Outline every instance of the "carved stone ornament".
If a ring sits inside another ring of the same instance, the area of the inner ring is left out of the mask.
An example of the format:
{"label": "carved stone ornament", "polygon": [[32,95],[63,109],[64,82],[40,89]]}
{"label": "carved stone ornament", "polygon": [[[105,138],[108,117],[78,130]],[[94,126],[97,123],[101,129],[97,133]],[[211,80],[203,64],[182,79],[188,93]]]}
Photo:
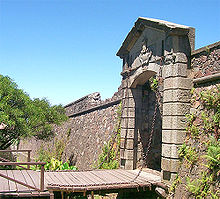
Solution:
{"label": "carved stone ornament", "polygon": [[172,52],[168,54],[167,54],[164,59],[164,63],[165,65],[174,64],[175,62],[176,57]]}
{"label": "carved stone ornament", "polygon": [[150,59],[151,59],[152,55],[152,51],[150,51],[146,45],[147,44],[143,44],[142,49],[139,56],[140,61],[142,66],[145,65],[147,65],[148,64]]}

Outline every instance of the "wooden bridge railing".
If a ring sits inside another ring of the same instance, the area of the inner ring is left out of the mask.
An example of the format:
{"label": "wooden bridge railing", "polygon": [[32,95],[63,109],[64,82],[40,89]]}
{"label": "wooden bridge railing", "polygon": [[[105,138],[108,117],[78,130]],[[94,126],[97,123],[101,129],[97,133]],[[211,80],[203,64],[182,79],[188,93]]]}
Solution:
{"label": "wooden bridge railing", "polygon": [[[31,188],[38,191],[43,191],[44,189],[44,165],[47,163],[41,162],[30,162],[30,156],[31,150],[27,149],[22,149],[18,150],[0,150],[0,152],[27,152],[27,162],[11,162],[10,160],[0,157],[0,161],[4,161],[5,162],[0,162],[0,166],[18,166],[24,169],[30,169],[30,166],[33,165],[39,165],[41,166],[40,183],[40,188],[34,187],[27,184],[18,180],[12,178],[0,173],[0,176],[12,181],[13,181],[24,186]],[[23,166],[21,165],[27,165],[27,168]]]}
{"label": "wooden bridge railing", "polygon": [[[27,154],[27,162],[30,162],[30,154],[32,150],[28,149],[22,149],[18,150],[0,150],[0,154],[2,152],[6,153],[4,152],[27,152],[28,156]],[[11,161],[5,158],[0,157],[0,161],[8,162],[12,162]],[[17,165],[20,167],[24,169],[30,169],[30,165],[27,165],[27,168],[20,165]]]}
{"label": "wooden bridge railing", "polygon": [[40,188],[34,187],[18,180],[12,178],[5,175],[1,173],[0,172],[0,176],[7,179],[15,182],[22,185],[33,189],[39,191],[44,191],[44,165],[47,163],[43,162],[0,162],[0,166],[4,166],[9,165],[13,166],[14,164],[14,166],[25,165],[39,165],[41,166],[40,179]]}

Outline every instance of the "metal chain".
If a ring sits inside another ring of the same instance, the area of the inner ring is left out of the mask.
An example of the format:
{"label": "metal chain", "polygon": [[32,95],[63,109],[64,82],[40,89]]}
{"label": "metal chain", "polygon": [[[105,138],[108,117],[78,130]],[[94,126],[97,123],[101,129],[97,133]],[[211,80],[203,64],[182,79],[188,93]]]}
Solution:
{"label": "metal chain", "polygon": [[153,119],[151,129],[149,140],[146,153],[142,155],[144,156],[143,157],[146,161],[147,156],[148,157],[150,150],[151,145],[152,143],[152,139],[154,131],[155,124],[156,122],[157,108],[158,105],[156,101],[155,104]]}
{"label": "metal chain", "polygon": [[[151,130],[149,140],[147,147],[147,150],[145,154],[144,151],[142,155],[143,159],[144,160],[147,161],[147,158],[149,154],[152,142],[153,135],[154,133],[154,129],[156,121],[157,112],[157,108],[159,104],[159,102],[155,101],[154,112],[151,128]],[[141,168],[138,173],[135,177],[131,182],[134,182],[140,175],[145,165],[144,161],[143,162],[141,166]],[[159,99],[159,95],[160,95],[158,90],[155,91],[156,97],[158,99]]]}

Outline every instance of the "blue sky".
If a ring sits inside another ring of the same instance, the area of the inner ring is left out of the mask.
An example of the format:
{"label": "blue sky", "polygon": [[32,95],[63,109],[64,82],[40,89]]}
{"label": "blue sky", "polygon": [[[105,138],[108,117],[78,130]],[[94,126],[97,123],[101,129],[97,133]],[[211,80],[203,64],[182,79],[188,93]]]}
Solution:
{"label": "blue sky", "polygon": [[196,28],[196,49],[220,40],[220,0],[214,0],[115,0],[0,0],[0,74],[7,75],[11,77],[17,84],[33,98],[39,97],[40,98],[45,97],[53,104],[67,104],[81,97],[93,92],[100,92],[103,99],[111,97],[120,85],[121,78],[120,74],[122,66],[122,61],[115,55],[121,44],[139,16],[155,18],[169,21],[194,27]]}

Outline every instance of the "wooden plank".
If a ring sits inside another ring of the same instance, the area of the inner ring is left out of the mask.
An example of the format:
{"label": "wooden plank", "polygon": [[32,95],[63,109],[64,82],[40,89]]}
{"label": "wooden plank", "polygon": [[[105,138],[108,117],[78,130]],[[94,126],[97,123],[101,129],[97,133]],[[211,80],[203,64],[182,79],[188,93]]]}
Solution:
{"label": "wooden plank", "polygon": [[103,180],[95,175],[90,171],[86,171],[88,172],[83,172],[83,174],[85,177],[86,178],[90,179],[92,183],[93,182],[95,184],[103,184]]}
{"label": "wooden plank", "polygon": [[71,180],[73,180],[77,183],[76,186],[78,184],[80,186],[86,186],[86,185],[88,182],[84,179],[81,177],[80,178],[81,173],[80,175],[81,172],[70,172],[71,178]]}
{"label": "wooden plank", "polygon": [[53,182],[53,179],[47,174],[50,172],[46,171],[45,170],[44,177],[44,181],[45,181],[44,185],[45,183],[44,187],[46,190],[46,188],[48,184]]}
{"label": "wooden plank", "polygon": [[[140,179],[139,175],[138,178],[136,174],[135,176],[132,176],[132,178],[130,182],[133,183],[137,183],[139,186],[144,187],[151,187],[151,183],[149,181],[141,179]],[[120,175],[119,173],[118,175]],[[123,176],[125,176],[124,174]]]}
{"label": "wooden plank", "polygon": [[131,182],[131,178],[127,176],[122,174],[123,173],[118,173],[114,170],[106,170],[107,173],[109,173],[114,176],[118,178],[119,179],[121,179],[119,180],[123,182],[130,183]]}
{"label": "wooden plank", "polygon": [[52,184],[56,184],[61,185],[62,184],[60,180],[58,179],[54,173],[55,172],[46,172],[47,174],[46,175],[50,177],[52,180]]}
{"label": "wooden plank", "polygon": [[140,176],[137,177],[138,173],[137,171],[137,173],[133,173],[129,172],[131,170],[116,170],[114,171],[118,173],[119,174],[123,174],[121,175],[129,177],[132,182],[136,177],[136,180],[134,181],[143,181],[141,180],[146,181],[146,179]]}
{"label": "wooden plank", "polygon": [[[131,183],[129,184],[133,183],[135,182],[133,182],[131,177],[123,174],[124,173],[119,173],[115,171],[114,171],[110,174],[116,176],[118,178],[123,182],[121,183],[129,183],[127,184]],[[109,172],[111,171],[106,171]]]}
{"label": "wooden plank", "polygon": [[28,173],[34,183],[36,188],[40,189],[40,172],[39,171],[27,170]]}
{"label": "wooden plank", "polygon": [[[33,187],[38,188],[39,188],[39,183],[40,185],[39,178],[37,172],[38,171],[29,170],[24,171],[26,172],[29,177],[31,182],[32,182]],[[36,192],[36,190],[35,190],[31,193]]]}
{"label": "wooden plank", "polygon": [[70,185],[82,185],[82,183],[79,179],[74,176],[74,173],[76,172],[68,172],[66,175],[66,177],[70,180],[68,181],[72,184]]}
{"label": "wooden plank", "polygon": [[[11,181],[9,181],[9,191],[12,192],[16,192],[17,191],[17,187],[15,182]],[[14,177],[11,170],[6,170],[8,178],[9,177],[14,178]]]}
{"label": "wooden plank", "polygon": [[5,152],[3,153],[8,152],[31,152],[33,150],[25,149],[20,149],[18,150],[0,150],[0,152]]}
{"label": "wooden plank", "polygon": [[96,171],[96,175],[98,176],[102,176],[103,179],[104,177],[107,181],[108,182],[112,184],[113,183],[121,183],[121,180],[118,178],[112,175],[106,171],[104,170],[105,171],[98,170],[100,171]]}
{"label": "wooden plank", "polygon": [[[0,192],[9,192],[9,183],[7,179],[2,177],[0,177]],[[7,175],[7,174],[6,170],[0,170],[0,174],[1,173],[5,175]]]}
{"label": "wooden plank", "polygon": [[51,172],[47,171],[45,173],[45,188],[46,188],[48,184],[53,183],[53,179],[51,177],[49,173]]}
{"label": "wooden plank", "polygon": [[103,171],[99,170],[97,171],[93,171],[93,175],[94,174],[98,177],[102,179],[107,183],[105,184],[111,184],[119,182],[118,181],[118,179],[116,177],[112,176],[104,171],[103,169]]}
{"label": "wooden plank", "polygon": [[127,174],[125,170],[114,170],[113,172],[115,173],[113,174],[121,177],[119,178],[123,177],[124,178],[129,182],[130,182],[134,179],[135,175],[134,174],[130,175]]}
{"label": "wooden plank", "polygon": [[70,172],[61,172],[61,174],[60,174],[62,177],[67,183],[67,184],[71,186],[72,185],[76,184],[77,182],[78,181],[73,181],[70,177],[70,175],[71,177]]}
{"label": "wooden plank", "polygon": [[130,178],[130,183],[137,183],[141,186],[151,186],[151,183],[144,178],[140,176],[137,177],[138,173],[131,173],[127,171],[129,170],[115,170],[116,173],[118,173],[118,175],[124,176],[125,178],[125,176]]}
{"label": "wooden plank", "polygon": [[[130,170],[126,172],[132,174],[136,177],[138,175],[137,179],[134,181],[139,180],[146,181],[150,183],[153,181],[150,182],[151,178],[150,179],[149,175],[147,175],[143,176],[144,171],[142,170],[143,171],[137,170]],[[154,176],[153,174],[153,178],[156,178],[158,176]]]}
{"label": "wooden plank", "polygon": [[55,172],[53,173],[60,182],[62,185],[70,186],[72,184],[69,184],[69,179],[66,178],[66,174],[70,173],[69,172],[65,172],[59,171],[61,172]]}
{"label": "wooden plank", "polygon": [[[29,185],[25,183],[24,179],[21,178],[23,178],[21,174],[20,176],[20,172],[22,171],[18,170],[11,170],[12,173],[11,174],[11,176],[7,175],[7,176],[3,174],[0,175],[1,176],[9,180],[9,182],[15,182],[16,188],[16,190],[20,192],[24,191],[26,191],[22,189],[36,189],[36,188]],[[8,171],[6,172],[8,173],[10,172],[10,170]],[[21,186],[23,187],[25,188],[21,188]],[[20,185],[20,189],[19,187]]]}
{"label": "wooden plank", "polygon": [[[22,172],[21,172],[27,184],[29,185],[37,188],[34,182],[27,171],[28,170],[22,170]],[[36,190],[34,190],[34,189],[30,189],[31,192]]]}
{"label": "wooden plank", "polygon": [[96,170],[90,172],[92,173],[92,174],[98,178],[102,180],[103,184],[109,184],[109,183],[108,179],[104,176],[99,174]]}
{"label": "wooden plank", "polygon": [[[161,182],[161,177],[155,174],[153,174],[149,172],[142,171],[140,174],[140,176],[148,180],[148,181],[155,182]],[[133,173],[137,174],[138,172],[138,170],[132,170],[128,172]]]}
{"label": "wooden plank", "polygon": [[22,165],[44,165],[47,163],[43,162],[0,162],[1,167],[2,166],[9,165],[17,166]]}
{"label": "wooden plank", "polygon": [[101,184],[102,183],[103,183],[101,179],[91,173],[91,171],[86,171],[88,172],[82,172],[81,174],[83,178],[87,180],[88,186],[92,186]]}
{"label": "wooden plank", "polygon": [[[91,191],[98,190],[123,189],[130,188],[136,188],[140,186],[150,186],[156,182],[161,182],[160,176],[150,172],[141,171],[137,179],[135,179],[139,172],[138,170],[133,171],[127,170],[92,170],[94,171],[74,172],[45,172],[45,189],[49,183],[53,186],[49,186],[51,190],[54,189],[66,191],[71,191],[82,192],[87,190]],[[28,184],[31,186],[39,188],[40,186],[40,171],[22,170],[18,170],[10,171],[12,170],[7,170],[3,171],[5,175]],[[0,186],[0,191],[4,194],[8,194],[5,192],[3,192],[8,190],[8,193],[19,191],[19,196],[23,196],[27,195],[34,196],[40,196],[41,193],[28,188],[3,178],[1,179]],[[47,192],[42,192],[42,194],[47,195],[49,194],[48,190]]]}
{"label": "wooden plank", "polygon": [[72,173],[72,175],[73,175],[79,179],[84,185],[85,186],[86,185],[87,186],[95,183],[93,182],[95,181],[91,181],[91,178],[88,178],[87,174],[86,176],[86,172],[79,172],[81,173],[78,172],[76,173]]}
{"label": "wooden plank", "polygon": [[113,175],[113,172],[110,171],[110,173],[108,170],[104,170],[106,171],[103,171],[103,175],[104,175],[109,179],[114,180],[115,184],[122,183],[129,183],[129,181],[127,181],[123,180],[116,175]]}
{"label": "wooden plank", "polygon": [[[26,183],[25,179],[24,178],[21,170],[12,170],[13,176],[14,174],[14,179],[15,179],[21,182]],[[16,191],[21,192],[30,192],[30,189],[29,188],[22,185],[18,183],[16,183],[17,187],[18,190]]]}
{"label": "wooden plank", "polygon": [[[81,172],[83,173],[79,172],[76,172],[76,173],[72,173],[72,176],[74,174],[74,176],[78,178],[83,184],[85,186],[91,185],[95,183],[93,182],[92,182],[90,178],[87,177],[86,172]],[[84,175],[81,174],[84,173]]]}

